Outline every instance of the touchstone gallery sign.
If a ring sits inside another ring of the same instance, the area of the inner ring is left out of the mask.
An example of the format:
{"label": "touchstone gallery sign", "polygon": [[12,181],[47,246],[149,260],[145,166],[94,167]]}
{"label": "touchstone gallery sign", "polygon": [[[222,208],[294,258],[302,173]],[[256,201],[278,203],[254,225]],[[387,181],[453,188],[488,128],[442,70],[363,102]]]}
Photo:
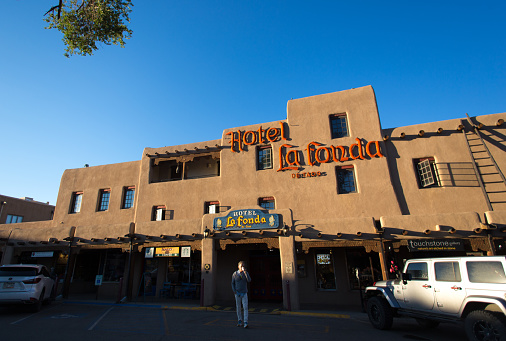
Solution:
{"label": "touchstone gallery sign", "polygon": [[257,209],[249,209],[247,210],[238,210],[229,212],[226,216],[213,219],[213,226],[214,230],[235,230],[268,229],[279,228],[279,214],[267,214]]}
{"label": "touchstone gallery sign", "polygon": [[435,240],[408,240],[408,248],[410,252],[431,251],[464,251],[464,245],[462,240],[433,239]]}

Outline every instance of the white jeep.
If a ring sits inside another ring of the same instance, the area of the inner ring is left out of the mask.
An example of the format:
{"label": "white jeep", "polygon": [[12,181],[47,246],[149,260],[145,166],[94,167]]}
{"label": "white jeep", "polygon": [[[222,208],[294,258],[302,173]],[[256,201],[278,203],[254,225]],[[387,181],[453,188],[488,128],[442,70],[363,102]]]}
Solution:
{"label": "white jeep", "polygon": [[394,316],[407,316],[414,317],[423,327],[435,327],[442,321],[463,321],[468,339],[484,341],[493,340],[506,340],[506,256],[490,256],[488,257],[467,257],[412,259],[407,261],[400,279],[377,282],[366,288],[367,311],[370,322],[377,329],[391,329]]}

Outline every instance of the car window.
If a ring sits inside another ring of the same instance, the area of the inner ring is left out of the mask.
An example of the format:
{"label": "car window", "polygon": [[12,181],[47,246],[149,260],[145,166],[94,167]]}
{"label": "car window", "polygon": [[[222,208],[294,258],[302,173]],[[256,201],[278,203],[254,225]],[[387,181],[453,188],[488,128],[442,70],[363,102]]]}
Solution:
{"label": "car window", "polygon": [[461,281],[460,271],[458,262],[435,262],[435,271],[436,281],[459,282]]}
{"label": "car window", "polygon": [[485,261],[481,262],[473,261],[467,261],[466,265],[470,282],[479,283],[506,283],[506,276],[501,262],[495,261]]}
{"label": "car window", "polygon": [[47,268],[43,267],[41,270],[41,274],[46,277],[50,277],[50,274]]}
{"label": "car window", "polygon": [[26,277],[33,276],[37,276],[37,269],[35,268],[23,267],[3,267],[5,268],[0,267],[0,276],[8,276],[12,277],[21,276]]}
{"label": "car window", "polygon": [[411,263],[409,264],[406,272],[411,275],[411,280],[428,280],[428,268],[427,263],[421,262],[419,263]]}

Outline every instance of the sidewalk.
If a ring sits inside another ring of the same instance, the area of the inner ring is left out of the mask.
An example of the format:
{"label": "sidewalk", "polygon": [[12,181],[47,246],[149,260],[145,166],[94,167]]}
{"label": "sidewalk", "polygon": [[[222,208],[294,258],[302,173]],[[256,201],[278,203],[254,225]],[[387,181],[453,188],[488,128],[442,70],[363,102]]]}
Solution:
{"label": "sidewalk", "polygon": [[[136,307],[146,307],[159,309],[174,310],[217,311],[235,313],[235,305],[230,302],[221,302],[211,306],[201,307],[198,300],[173,299],[169,300],[161,300],[154,297],[139,298],[135,301],[125,301],[117,303],[113,300],[97,300],[94,295],[72,295],[67,299],[62,299],[61,296],[56,299],[65,304],[80,304],[103,305],[116,305]],[[316,305],[304,306],[299,311],[288,311],[282,308],[281,303],[257,302],[250,302],[249,312],[255,314],[277,314],[297,316],[305,316],[329,318],[347,319],[352,318],[356,320],[368,321],[368,316],[357,307],[342,307],[334,309],[327,306],[325,307]]]}

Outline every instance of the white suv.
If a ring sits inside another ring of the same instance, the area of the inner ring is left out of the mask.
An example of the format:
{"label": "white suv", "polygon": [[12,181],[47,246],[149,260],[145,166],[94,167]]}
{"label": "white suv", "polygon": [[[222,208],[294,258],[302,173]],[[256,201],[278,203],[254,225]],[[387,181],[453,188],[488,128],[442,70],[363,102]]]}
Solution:
{"label": "white suv", "polygon": [[0,266],[0,305],[17,304],[28,304],[35,311],[40,310],[42,302],[49,302],[52,298],[52,294],[54,283],[47,268],[43,265],[25,264],[13,264]]}
{"label": "white suv", "polygon": [[408,316],[416,318],[419,323],[426,327],[434,327],[443,321],[464,321],[466,334],[470,340],[506,340],[506,256],[491,256],[489,257],[465,257],[416,259],[408,260],[399,279],[377,282],[372,286],[366,288],[367,310],[370,322],[377,329],[389,329],[392,325],[394,316]]}

